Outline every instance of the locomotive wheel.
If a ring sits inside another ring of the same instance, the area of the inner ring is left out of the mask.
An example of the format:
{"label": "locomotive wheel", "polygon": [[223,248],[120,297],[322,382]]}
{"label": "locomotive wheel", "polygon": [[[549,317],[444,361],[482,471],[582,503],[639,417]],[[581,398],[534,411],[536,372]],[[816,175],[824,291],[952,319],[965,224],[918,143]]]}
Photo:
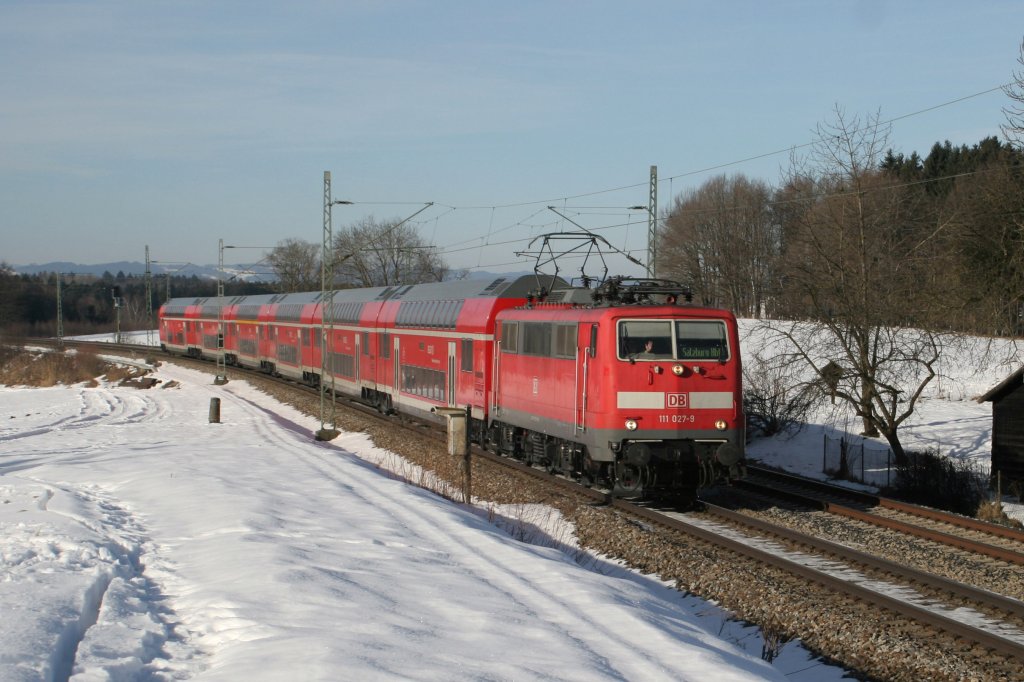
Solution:
{"label": "locomotive wheel", "polygon": [[636,495],[642,492],[646,484],[649,477],[648,467],[644,466],[633,465],[619,462],[615,466],[615,481],[614,490],[615,494],[626,495]]}

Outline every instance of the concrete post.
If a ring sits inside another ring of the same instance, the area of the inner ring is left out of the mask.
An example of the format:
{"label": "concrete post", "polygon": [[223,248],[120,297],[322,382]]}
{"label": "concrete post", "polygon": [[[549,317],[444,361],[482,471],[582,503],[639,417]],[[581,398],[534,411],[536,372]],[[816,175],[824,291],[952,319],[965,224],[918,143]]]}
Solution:
{"label": "concrete post", "polygon": [[452,407],[434,407],[431,411],[445,416],[447,421],[448,451],[450,455],[462,457],[464,502],[470,504],[472,496],[471,453],[470,447],[469,428],[471,413],[471,409],[468,405],[465,409]]}

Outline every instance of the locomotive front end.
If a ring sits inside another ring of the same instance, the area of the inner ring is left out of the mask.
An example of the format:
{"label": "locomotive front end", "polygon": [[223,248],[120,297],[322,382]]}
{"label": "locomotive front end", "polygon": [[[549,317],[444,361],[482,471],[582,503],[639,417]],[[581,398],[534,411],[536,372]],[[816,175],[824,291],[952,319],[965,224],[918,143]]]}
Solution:
{"label": "locomotive front end", "polygon": [[664,492],[687,493],[743,475],[745,437],[741,387],[742,377],[735,321],[728,313],[699,317],[691,314],[680,320],[678,309],[674,318],[626,318],[616,320],[616,353],[610,373],[607,419],[603,427],[616,495],[654,495]]}
{"label": "locomotive front end", "polygon": [[496,351],[486,444],[498,451],[624,497],[696,496],[697,490],[744,475],[745,418],[742,405],[742,375],[736,319],[729,311],[679,303],[686,296],[680,285],[664,280],[646,280],[626,286],[626,280],[618,277],[595,289],[554,290],[547,300],[501,312],[496,318]]}

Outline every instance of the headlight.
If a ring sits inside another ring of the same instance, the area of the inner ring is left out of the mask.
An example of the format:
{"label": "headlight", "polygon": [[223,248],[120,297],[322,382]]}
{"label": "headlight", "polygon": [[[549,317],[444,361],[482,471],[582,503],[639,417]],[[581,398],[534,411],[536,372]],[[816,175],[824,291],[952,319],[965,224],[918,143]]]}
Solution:
{"label": "headlight", "polygon": [[717,430],[723,431],[727,429],[728,425],[726,421],[720,419],[715,422],[715,426]]}
{"label": "headlight", "polygon": [[638,428],[638,424],[636,420],[632,419],[627,419],[625,422],[625,426],[627,430],[634,431]]}
{"label": "headlight", "polygon": [[673,373],[677,376],[682,376],[685,371],[685,369],[681,364],[675,364],[672,369]]}

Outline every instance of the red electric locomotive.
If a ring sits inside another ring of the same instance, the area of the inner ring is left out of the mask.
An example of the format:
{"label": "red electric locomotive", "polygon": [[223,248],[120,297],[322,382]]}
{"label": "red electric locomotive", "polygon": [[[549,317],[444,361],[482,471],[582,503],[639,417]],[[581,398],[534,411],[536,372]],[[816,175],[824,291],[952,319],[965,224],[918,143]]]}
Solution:
{"label": "red electric locomotive", "polygon": [[742,408],[739,344],[735,318],[727,311],[678,304],[685,295],[676,284],[656,280],[636,281],[627,286],[618,278],[598,290],[580,289],[555,290],[542,302],[503,311],[497,316],[499,349],[494,358],[495,378],[489,414],[489,438],[498,448],[559,471],[614,488],[619,495],[691,491],[742,474],[745,418]]}
{"label": "red electric locomotive", "polygon": [[[735,318],[727,311],[691,306],[678,285],[660,280],[609,280],[596,289],[572,286],[556,277],[543,284],[535,275],[511,279],[478,280],[337,291],[326,323],[318,293],[242,297],[170,300],[160,311],[160,340],[167,351],[216,359],[222,352],[226,363],[259,368],[317,385],[327,381],[338,393],[362,399],[384,411],[408,412],[437,420],[436,407],[469,407],[471,437],[482,445],[628,496],[665,492],[691,494],[698,488],[742,474],[744,438],[739,345]],[[326,345],[328,374],[321,378],[323,341]]]}

